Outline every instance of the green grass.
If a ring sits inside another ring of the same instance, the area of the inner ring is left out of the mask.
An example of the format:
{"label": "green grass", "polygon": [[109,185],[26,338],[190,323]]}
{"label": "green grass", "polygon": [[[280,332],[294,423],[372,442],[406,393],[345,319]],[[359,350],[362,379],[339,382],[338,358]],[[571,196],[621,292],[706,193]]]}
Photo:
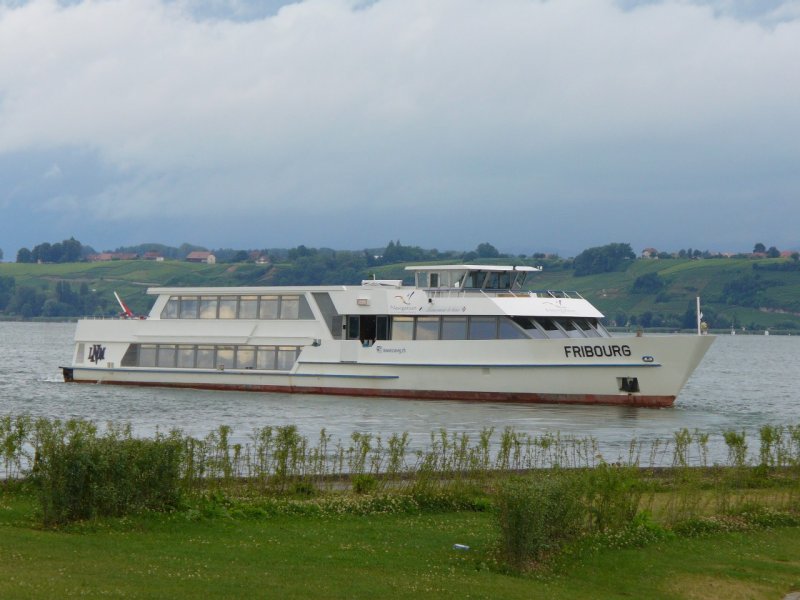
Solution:
{"label": "green grass", "polygon": [[[55,531],[36,528],[34,498],[23,493],[0,493],[0,598],[50,598],[71,596],[153,598],[197,597],[212,598],[571,598],[778,598],[800,587],[800,535],[795,527],[694,538],[673,538],[645,548],[584,550],[573,555],[558,571],[525,577],[503,572],[493,560],[496,532],[493,514],[462,512],[329,517],[224,518],[192,519],[187,512],[98,521]],[[453,550],[454,543],[469,545],[470,551]]]}

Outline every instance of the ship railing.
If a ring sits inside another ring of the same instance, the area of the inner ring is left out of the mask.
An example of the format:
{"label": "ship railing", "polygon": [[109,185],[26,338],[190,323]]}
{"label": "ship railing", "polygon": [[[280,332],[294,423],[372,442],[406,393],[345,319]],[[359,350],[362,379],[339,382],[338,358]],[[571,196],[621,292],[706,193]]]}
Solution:
{"label": "ship railing", "polygon": [[140,320],[144,320],[148,317],[144,316],[138,317],[132,317],[113,315],[115,316],[107,315],[86,315],[79,317],[79,320],[133,320],[137,321]]}
{"label": "ship railing", "polygon": [[472,294],[478,293],[487,297],[539,298],[578,299],[584,300],[582,295],[577,291],[555,290],[492,290],[468,288],[467,289],[453,288],[429,288],[425,290],[429,297],[434,299],[447,298],[457,298]]}
{"label": "ship railing", "polygon": [[535,295],[537,297],[554,298],[577,299],[584,299],[582,295],[577,291],[555,290],[537,290],[535,291],[531,291],[531,295]]}
{"label": "ship railing", "polygon": [[466,290],[458,288],[428,288],[424,290],[430,298],[457,298],[466,296],[468,291],[476,291],[474,290]]}

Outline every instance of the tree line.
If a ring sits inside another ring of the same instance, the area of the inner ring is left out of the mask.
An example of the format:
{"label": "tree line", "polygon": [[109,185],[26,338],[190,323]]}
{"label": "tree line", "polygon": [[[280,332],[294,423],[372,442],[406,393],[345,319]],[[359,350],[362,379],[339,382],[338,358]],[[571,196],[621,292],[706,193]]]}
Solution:
{"label": "tree line", "polygon": [[99,314],[107,314],[110,303],[108,299],[89,289],[88,284],[83,281],[76,291],[68,281],[58,280],[52,287],[44,289],[29,285],[18,286],[14,277],[8,276],[0,276],[0,313],[12,315],[27,319],[37,317],[64,317]]}
{"label": "tree line", "polygon": [[[391,240],[383,249],[340,251],[324,248],[313,248],[302,245],[289,249],[273,249],[258,251],[259,255],[268,257],[266,264],[239,265],[236,269],[217,274],[190,272],[173,276],[165,285],[304,285],[357,284],[377,273],[383,278],[402,278],[407,276],[402,267],[405,263],[426,262],[465,262],[489,260],[507,263],[544,265],[547,270],[572,270],[575,277],[626,270],[637,258],[629,243],[614,243],[586,249],[571,260],[539,253],[530,256],[501,254],[491,243],[483,242],[471,251],[442,251],[403,244],[398,240]],[[3,277],[0,281],[0,313],[27,318],[80,316],[89,314],[112,314],[117,310],[113,298],[102,298],[84,283],[75,288],[67,281],[58,281],[49,285],[18,285],[13,277]],[[718,297],[705,298],[706,302],[756,308],[762,308],[769,300],[768,289],[781,284],[777,277],[767,278],[768,271],[800,271],[800,257],[796,252],[789,261],[753,262],[753,274],[740,276],[727,282]],[[18,262],[69,262],[83,259],[92,249],[71,238],[55,244],[43,243],[28,251],[22,248],[18,254]],[[610,324],[649,327],[688,328],[695,324],[693,304],[684,313],[662,314],[652,311],[629,315],[618,312],[609,318]],[[669,279],[653,271],[636,278],[629,290],[631,294],[654,295],[656,304],[668,301],[676,295],[669,293]],[[176,248],[154,244],[117,249],[134,253],[155,252],[177,258],[199,247],[186,244]],[[250,262],[254,251],[231,250],[216,251],[224,262],[237,263]],[[709,307],[705,311],[705,319],[714,329],[738,325]],[[706,254],[690,249],[683,252],[685,257],[698,258]],[[753,250],[760,251],[764,244],[756,244]]]}
{"label": "tree line", "polygon": [[90,253],[94,252],[92,247],[84,246],[72,236],[70,239],[52,244],[45,242],[37,245],[31,250],[25,247],[19,249],[16,259],[17,263],[66,263],[77,262],[83,259]]}

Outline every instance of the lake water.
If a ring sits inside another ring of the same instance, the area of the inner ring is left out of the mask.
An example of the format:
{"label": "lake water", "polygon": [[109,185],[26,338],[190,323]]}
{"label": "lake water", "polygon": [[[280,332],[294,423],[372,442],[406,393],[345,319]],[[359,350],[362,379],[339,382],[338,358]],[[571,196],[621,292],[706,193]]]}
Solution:
{"label": "lake water", "polygon": [[145,436],[176,427],[191,435],[202,437],[221,424],[232,426],[236,440],[244,442],[255,427],[294,424],[313,444],[323,428],[337,440],[347,441],[355,430],[388,437],[392,433],[409,432],[414,449],[426,446],[432,431],[465,432],[475,435],[487,426],[501,431],[507,426],[535,436],[548,432],[597,438],[607,459],[610,453],[621,452],[633,438],[644,442],[669,439],[682,428],[710,433],[718,456],[721,449],[721,432],[732,429],[748,431],[751,449],[757,447],[757,430],[763,425],[800,425],[800,360],[800,337],[766,336],[719,336],[673,406],[667,409],[589,406],[526,405],[493,403],[479,404],[454,401],[425,401],[184,390],[93,385],[64,384],[58,367],[70,363],[75,325],[71,323],[26,323],[0,322],[0,350],[4,359],[0,368],[0,415],[30,415],[64,419],[76,417],[102,422],[131,423],[135,434]]}

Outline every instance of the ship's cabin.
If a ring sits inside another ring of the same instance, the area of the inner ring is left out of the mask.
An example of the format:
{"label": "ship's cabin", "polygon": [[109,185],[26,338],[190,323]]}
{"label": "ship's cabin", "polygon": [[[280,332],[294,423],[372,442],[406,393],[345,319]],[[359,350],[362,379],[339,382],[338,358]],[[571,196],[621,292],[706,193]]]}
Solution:
{"label": "ship's cabin", "polygon": [[455,290],[513,291],[522,289],[528,273],[541,271],[541,267],[518,266],[460,265],[441,265],[437,266],[411,266],[405,268],[415,274],[415,286],[422,289],[435,290]]}

